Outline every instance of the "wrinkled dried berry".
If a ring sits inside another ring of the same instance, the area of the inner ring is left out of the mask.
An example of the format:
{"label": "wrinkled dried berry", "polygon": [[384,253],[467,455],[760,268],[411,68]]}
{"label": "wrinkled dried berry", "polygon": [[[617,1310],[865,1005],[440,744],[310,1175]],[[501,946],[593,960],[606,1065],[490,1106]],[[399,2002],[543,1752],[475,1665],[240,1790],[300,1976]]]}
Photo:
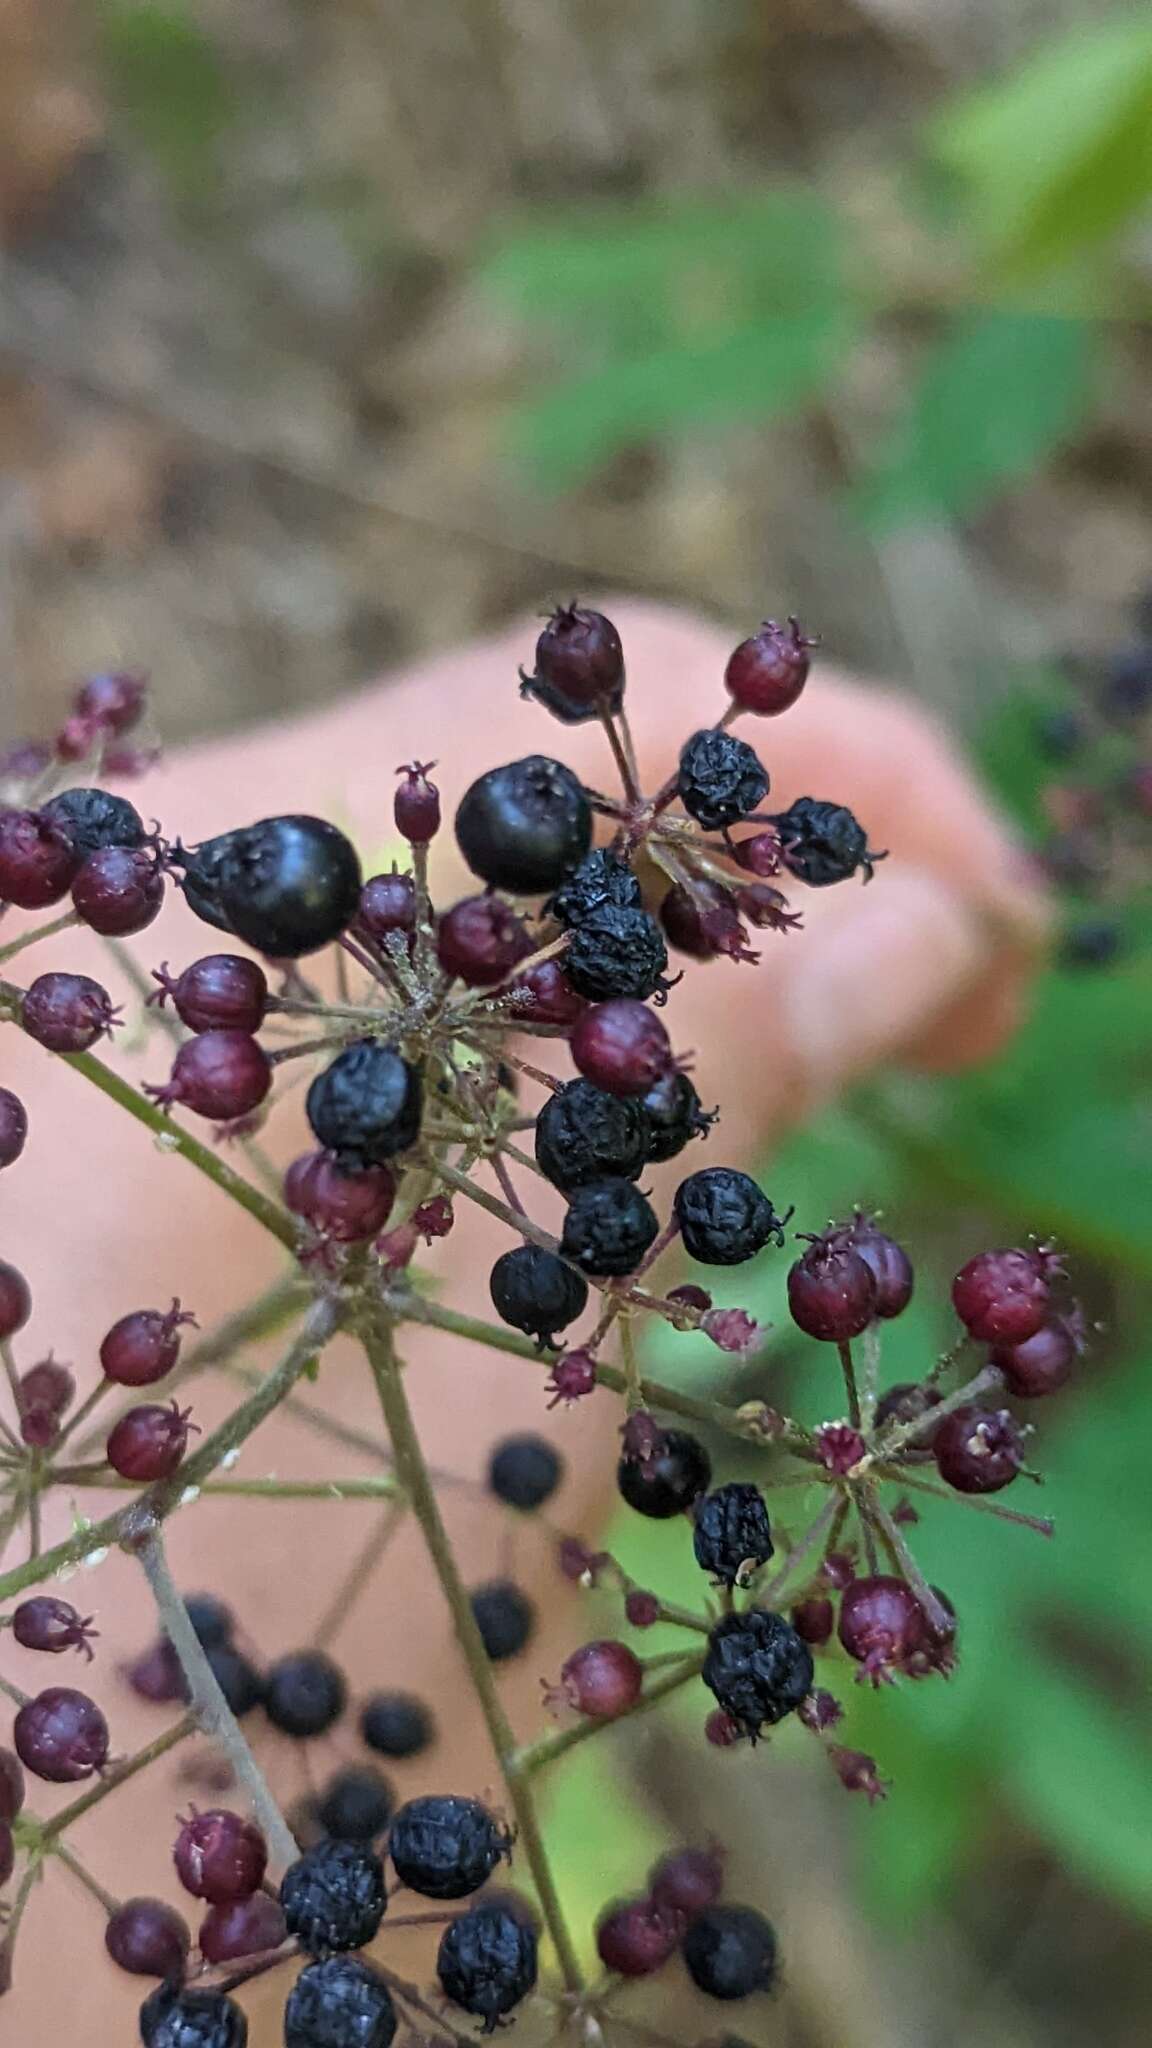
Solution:
{"label": "wrinkled dried berry", "polygon": [[443,1994],[452,2002],[484,2022],[483,2033],[495,2033],[500,2020],[513,2011],[532,1990],[537,1979],[537,1938],[533,1927],[516,1914],[498,1905],[480,1904],[453,1921],[443,1933],[437,1959],[437,1972]]}
{"label": "wrinkled dried berry", "polygon": [[783,1615],[754,1607],[745,1613],[725,1616],[712,1629],[703,1671],[704,1681],[722,1707],[750,1738],[755,1739],[766,1725],[774,1725],[795,1709],[812,1687],[814,1673],[810,1650]]}
{"label": "wrinkled dried berry", "polygon": [[390,2048],[399,2021],[388,1986],[380,1974],[359,1956],[338,1955],[308,1964],[300,1974],[288,1996],[284,2014],[284,2048]]}
{"label": "wrinkled dried berry", "polygon": [[635,1098],[612,1095],[581,1077],[550,1093],[537,1116],[534,1144],[537,1164],[552,1184],[566,1192],[606,1177],[635,1180],[648,1160],[652,1133],[645,1111]]}
{"label": "wrinkled dried berry", "polygon": [[280,1901],[288,1930],[313,1957],[362,1948],[373,1940],[381,1924],[387,1902],[383,1866],[379,1857],[366,1845],[324,1839],[308,1850],[286,1871],[280,1886]]}
{"label": "wrinkled dried berry", "polygon": [[693,1536],[694,1554],[698,1565],[718,1582],[731,1586],[743,1582],[749,1570],[766,1562],[774,1552],[768,1512],[761,1492],[753,1483],[729,1482],[713,1491],[697,1506]]}
{"label": "wrinkled dried berry", "polygon": [[709,831],[729,826],[753,812],[767,794],[770,784],[769,775],[752,747],[721,726],[698,731],[684,746],[680,755],[677,791],[685,810]]}
{"label": "wrinkled dried berry", "polygon": [[399,1880],[410,1889],[426,1897],[445,1900],[462,1898],[480,1889],[510,1847],[510,1837],[479,1800],[457,1795],[428,1795],[410,1801],[394,1815],[387,1848]]}
{"label": "wrinkled dried berry", "polygon": [[678,1070],[662,1076],[640,1099],[648,1120],[649,1132],[647,1156],[648,1163],[661,1163],[678,1155],[694,1137],[706,1137],[715,1120],[716,1112],[704,1112],[697,1089],[688,1075]]}
{"label": "wrinkled dried berry", "polygon": [[596,1003],[620,996],[644,1001],[662,989],[668,962],[665,942],[657,921],[642,909],[607,903],[590,913],[574,930],[564,958],[568,979],[578,994]]}
{"label": "wrinkled dried berry", "polygon": [[607,849],[597,848],[586,855],[563,881],[546,906],[546,911],[567,928],[578,926],[591,914],[605,905],[636,909],[642,908],[642,891],[638,880],[631,867]]}
{"label": "wrinkled dried berry", "polygon": [[574,1190],[565,1217],[560,1247],[565,1257],[593,1276],[617,1276],[632,1273],[659,1234],[659,1222],[648,1200],[632,1183],[619,1177],[592,1182]]}
{"label": "wrinkled dried berry", "polygon": [[866,833],[847,806],[803,796],[772,821],[780,838],[782,864],[793,874],[813,888],[827,886],[850,878],[859,869],[863,869],[865,881],[871,880],[875,864],[888,856],[869,848]]}
{"label": "wrinkled dried berry", "polygon": [[771,1202],[749,1175],[732,1168],[719,1167],[702,1169],[681,1182],[674,1198],[674,1210],[686,1248],[691,1256],[704,1264],[733,1265],[751,1258],[770,1242],[782,1247],[784,1240],[783,1224],[789,1219],[778,1217]]}
{"label": "wrinkled dried berry", "polygon": [[74,788],[61,792],[41,806],[40,815],[59,828],[70,841],[78,857],[83,861],[99,849],[113,847],[132,849],[140,847],[146,836],[143,821],[135,807],[125,798],[97,788]]}
{"label": "wrinkled dried berry", "polygon": [[152,1993],[141,2008],[139,2018],[140,2038],[146,2048],[246,2048],[249,2025],[241,2007],[225,1993],[214,1989],[178,1988],[164,1984]]}
{"label": "wrinkled dried berry", "polygon": [[334,1154],[339,1164],[350,1170],[384,1163],[416,1142],[420,1125],[422,1090],[419,1072],[391,1048],[373,1040],[364,1040],[344,1049],[311,1084],[306,1101],[306,1116],[319,1145]]}

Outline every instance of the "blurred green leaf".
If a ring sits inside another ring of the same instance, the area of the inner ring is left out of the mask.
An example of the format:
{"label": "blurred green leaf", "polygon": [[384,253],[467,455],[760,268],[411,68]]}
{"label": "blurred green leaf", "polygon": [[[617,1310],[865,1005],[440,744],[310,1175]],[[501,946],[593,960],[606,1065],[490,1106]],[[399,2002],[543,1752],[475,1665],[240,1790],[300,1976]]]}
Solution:
{"label": "blurred green leaf", "polygon": [[120,111],[158,162],[176,182],[185,186],[203,174],[231,109],[223,70],[211,41],[177,0],[152,5],[152,0],[109,0],[99,13],[104,50]]}
{"label": "blurred green leaf", "polygon": [[939,515],[968,516],[1001,487],[1031,471],[1053,451],[1079,421],[1088,402],[1095,335],[1086,322],[1006,309],[960,322],[928,353],[907,409],[856,495],[867,523],[880,530]]}
{"label": "blurred green leaf", "polygon": [[937,122],[933,136],[940,155],[965,181],[973,236],[999,274],[1030,274],[1052,263],[1062,263],[1110,235],[1132,218],[1152,194],[1152,22],[1147,12],[1096,25],[1080,23],[1060,39],[1046,45],[1013,74],[966,97]]}

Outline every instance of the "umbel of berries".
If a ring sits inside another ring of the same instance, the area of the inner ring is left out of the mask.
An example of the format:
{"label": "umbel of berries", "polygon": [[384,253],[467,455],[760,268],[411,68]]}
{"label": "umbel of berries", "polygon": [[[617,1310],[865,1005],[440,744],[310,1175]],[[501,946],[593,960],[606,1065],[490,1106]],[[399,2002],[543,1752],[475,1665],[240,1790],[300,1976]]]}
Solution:
{"label": "umbel of berries", "polygon": [[400,1883],[423,1896],[442,1900],[461,1899],[480,1889],[510,1847],[510,1837],[479,1800],[457,1795],[429,1795],[409,1801],[393,1817],[387,1848]]}
{"label": "umbel of berries", "polygon": [[363,1948],[374,1939],[383,1918],[387,1901],[383,1868],[380,1859],[368,1845],[324,1839],[303,1854],[285,1873],[280,1886],[280,1901],[289,1933],[295,1936],[311,1956],[318,1957]]}
{"label": "umbel of berries", "polygon": [[468,2013],[483,2020],[483,2033],[495,2033],[498,2025],[533,1990],[537,1975],[537,1938],[533,1926],[522,1917],[499,1905],[478,1904],[451,1922],[440,1942],[436,1971],[445,1996]]}
{"label": "umbel of berries", "polygon": [[812,1687],[814,1672],[811,1650],[783,1615],[764,1609],[753,1608],[743,1613],[724,1616],[711,1631],[702,1676],[718,1703],[745,1734],[755,1740],[765,1725],[774,1725],[798,1707]]}
{"label": "umbel of berries", "polygon": [[749,1575],[772,1556],[774,1548],[767,1509],[760,1489],[746,1482],[730,1482],[714,1490],[697,1506],[693,1536],[694,1555],[699,1566],[719,1583],[730,1586],[745,1583]]}

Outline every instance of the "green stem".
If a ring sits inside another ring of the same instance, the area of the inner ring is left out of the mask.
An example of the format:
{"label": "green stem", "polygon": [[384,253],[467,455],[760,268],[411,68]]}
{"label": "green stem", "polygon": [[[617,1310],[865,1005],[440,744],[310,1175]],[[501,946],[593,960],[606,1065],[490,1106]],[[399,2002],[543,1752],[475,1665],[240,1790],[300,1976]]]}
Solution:
{"label": "green stem", "polygon": [[954,1621],[928,1582],[899,1529],[873,1487],[862,1490],[858,1498],[861,1509],[872,1522],[898,1573],[902,1574],[912,1589],[934,1633],[943,1637],[949,1636],[954,1630]]}
{"label": "green stem", "polygon": [[119,1909],[120,1902],[95,1879],[69,1846],[62,1840],[57,1839],[51,1843],[51,1852],[98,1902],[109,1917]]}
{"label": "green stem", "polygon": [[880,1462],[890,1462],[896,1453],[923,1436],[934,1432],[941,1421],[960,1408],[978,1401],[984,1393],[1001,1390],[1004,1383],[1002,1372],[994,1365],[986,1365],[972,1379],[920,1416],[884,1434],[853,1470],[852,1478],[864,1477]]}
{"label": "green stem", "polygon": [[125,1762],[111,1765],[93,1788],[56,1814],[42,1827],[41,1840],[46,1847],[113,1791],[166,1754],[198,1729],[197,1715],[188,1713]]}
{"label": "green stem", "polygon": [[994,1501],[974,1495],[965,1495],[912,1474],[902,1466],[888,1467],[881,1465],[876,1467],[876,1476],[890,1481],[904,1490],[919,1492],[956,1505],[989,1514],[999,1519],[1028,1528],[1046,1537],[1055,1535],[1055,1523],[1051,1518],[1035,1516],[1008,1508]]}
{"label": "green stem", "polygon": [[516,1744],[457,1564],[425,1461],[393,1345],[390,1323],[373,1317],[361,1332],[396,1463],[452,1618],[454,1628],[503,1777],[542,1910],[567,1989],[578,1994],[584,1984],[579,1961],[568,1930],[532,1800],[518,1764]]}
{"label": "green stem", "polygon": [[80,921],[75,911],[69,911],[43,925],[33,928],[0,948],[0,965],[5,964],[28,947],[77,925]]}
{"label": "green stem", "polygon": [[568,1728],[545,1735],[515,1753],[514,1762],[519,1772],[533,1774],[550,1765],[581,1743],[609,1726],[616,1726],[650,1709],[699,1675],[703,1667],[703,1656],[696,1656],[686,1661],[678,1659],[677,1664],[647,1686],[639,1699],[610,1722],[585,1719]]}
{"label": "green stem", "polygon": [[861,1422],[861,1405],[851,1344],[848,1340],[838,1344],[838,1350],[848,1403],[850,1424],[858,1430]]}

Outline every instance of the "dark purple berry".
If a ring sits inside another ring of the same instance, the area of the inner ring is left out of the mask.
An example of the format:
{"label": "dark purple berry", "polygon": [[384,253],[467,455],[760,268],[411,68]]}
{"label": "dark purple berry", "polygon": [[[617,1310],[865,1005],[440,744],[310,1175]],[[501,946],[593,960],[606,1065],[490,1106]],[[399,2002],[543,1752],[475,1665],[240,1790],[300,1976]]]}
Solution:
{"label": "dark purple berry", "polygon": [[597,1088],[622,1097],[642,1096],[665,1076],[672,1067],[672,1051],[665,1025],[652,1009],[634,999],[620,998],[585,1009],[570,1037],[570,1055],[581,1074]]}
{"label": "dark purple berry", "polygon": [[536,1627],[536,1610],[528,1596],[510,1579],[497,1579],[477,1587],[469,1595],[470,1605],[486,1654],[492,1662],[504,1662],[520,1654],[530,1641]]}
{"label": "dark purple berry", "polygon": [[110,735],[121,737],[130,731],[139,721],[147,702],[148,690],[147,677],[141,673],[124,671],[93,674],[84,681],[75,698],[75,715],[102,728]]}
{"label": "dark purple berry", "polygon": [[563,763],[535,754],[487,772],[470,785],[456,813],[456,837],[469,868],[491,887],[503,888],[517,895],[537,895],[554,888],[590,849],[593,818],[589,800],[577,777]]}
{"label": "dark purple berry", "polygon": [[645,1111],[635,1100],[608,1093],[581,1077],[551,1092],[537,1115],[534,1138],[535,1156],[541,1171],[557,1187],[567,1193],[589,1183],[607,1178],[636,1179],[648,1161],[650,1129]]}
{"label": "dark purple berry", "polygon": [[13,1164],[20,1156],[24,1148],[28,1130],[27,1114],[22,1102],[10,1089],[0,1087],[0,1169]]}
{"label": "dark purple berry", "polygon": [[772,1556],[774,1551],[767,1508],[759,1488],[749,1482],[727,1482],[698,1503],[692,1541],[697,1564],[718,1583],[733,1586],[746,1583],[748,1575]]}
{"label": "dark purple berry", "polygon": [[167,1704],[186,1701],[189,1697],[186,1679],[174,1648],[167,1638],[161,1638],[122,1669],[122,1675],[135,1694],[150,1704]]}
{"label": "dark purple berry", "polygon": [[389,1988],[381,1974],[359,1956],[339,1954],[308,1964],[297,1978],[288,1997],[284,2013],[284,2048],[390,2048],[399,2023]]}
{"label": "dark purple berry", "polygon": [[1015,1478],[1024,1464],[1023,1441],[1019,1427],[1008,1410],[988,1411],[969,1405],[950,1414],[937,1426],[931,1443],[939,1475],[957,1491],[967,1494],[984,1494],[999,1491]]}
{"label": "dark purple berry", "polygon": [[415,1696],[399,1692],[373,1694],[365,1703],[360,1716],[360,1733],[365,1744],[377,1753],[393,1759],[403,1759],[419,1754],[430,1746],[435,1737],[435,1725],[429,1709]]}
{"label": "dark purple berry", "polygon": [[717,1902],[723,1890],[725,1870],[724,1852],[715,1846],[707,1848],[687,1848],[667,1854],[649,1872],[649,1893],[655,1904],[690,1921]]}
{"label": "dark purple berry", "polygon": [[387,1901],[382,1862],[368,1845],[324,1839],[308,1850],[287,1871],[281,1883],[280,1900],[289,1933],[294,1935],[314,1958],[364,1947],[374,1939],[384,1914]]}
{"label": "dark purple berry", "polygon": [[780,841],[782,866],[812,887],[825,887],[849,878],[862,868],[865,880],[871,880],[875,864],[888,856],[869,848],[866,833],[847,806],[803,796],[772,821]]}
{"label": "dark purple berry", "polygon": [[143,845],[146,835],[143,821],[135,807],[125,798],[97,788],[71,788],[46,801],[39,814],[62,831],[71,842],[78,862],[101,849],[112,847],[134,849]]}
{"label": "dark purple berry", "polygon": [[[29,1368],[20,1378],[20,1428],[23,1441],[34,1447],[45,1448],[55,1439],[63,1417],[75,1396],[75,1380],[71,1371],[50,1356]],[[0,1281],[0,1299],[3,1291]]]}
{"label": "dark purple berry", "polygon": [[388,1849],[399,1882],[423,1896],[443,1900],[465,1898],[479,1889],[510,1850],[510,1835],[478,1800],[458,1795],[427,1795],[407,1802],[394,1816],[389,1835]]}
{"label": "dark purple berry", "polygon": [[401,935],[407,949],[415,929],[417,913],[415,882],[410,874],[400,872],[394,865],[390,872],[382,873],[368,879],[361,889],[354,929],[383,944],[393,932]]}
{"label": "dark purple berry", "polygon": [[1048,1274],[1051,1264],[1044,1253],[1011,1248],[981,1253],[969,1261],[953,1279],[952,1299],[957,1315],[972,1337],[989,1344],[1016,1345],[1035,1335],[1052,1313]]}
{"label": "dark purple berry", "polygon": [[317,951],[338,938],[356,915],[361,885],[360,864],[354,848],[343,832],[326,821],[302,814],[269,818],[229,834],[214,875],[219,902],[232,930],[257,950],[275,959],[295,958]]}
{"label": "dark purple berry", "polygon": [[295,1739],[310,1739],[326,1733],[343,1714],[347,1701],[347,1686],[343,1672],[330,1656],[319,1650],[303,1650],[280,1657],[267,1670],[264,1683],[264,1704],[268,1717],[281,1732]]}
{"label": "dark purple berry", "polygon": [[[877,1403],[874,1421],[877,1431],[891,1422],[901,1425],[913,1421],[918,1421],[940,1403],[942,1397],[936,1389],[917,1383],[898,1383],[885,1391]],[[932,1441],[932,1432],[926,1430],[902,1452],[902,1456],[927,1455]]]}
{"label": "dark purple berry", "polygon": [[367,1038],[346,1048],[311,1082],[305,1112],[318,1145],[334,1154],[339,1165],[350,1171],[384,1163],[410,1147],[419,1134],[422,1100],[420,1073],[391,1048]]}
{"label": "dark purple berry", "polygon": [[165,881],[154,855],[143,850],[114,846],[99,849],[87,857],[74,878],[71,891],[74,909],[83,922],[100,935],[124,937],[141,931],[153,922],[162,907]]}
{"label": "dark purple berry", "polygon": [[200,1925],[198,1944],[205,1961],[211,1966],[278,1949],[286,1938],[287,1930],[283,1912],[278,1901],[258,1890],[249,1897],[212,1906]]}
{"label": "dark purple berry", "polygon": [[538,638],[535,653],[535,676],[521,678],[525,693],[543,695],[538,686],[560,698],[572,709],[591,714],[620,709],[625,685],[624,656],[618,631],[611,621],[600,612],[573,603],[556,609]]}
{"label": "dark purple berry", "polygon": [[216,1643],[206,1647],[206,1657],[230,1711],[240,1720],[263,1704],[265,1693],[263,1676],[248,1657],[229,1643]]}
{"label": "dark purple berry", "polygon": [[26,1323],[31,1312],[32,1302],[31,1291],[23,1274],[10,1263],[0,1260],[0,1341],[5,1341],[17,1333]]}
{"label": "dark purple berry", "polygon": [[139,2029],[144,2048],[248,2048],[248,2023],[242,2008],[222,1990],[193,1988],[181,1989],[166,1984],[158,1987],[143,2004],[139,2017]]}
{"label": "dark purple berry", "polygon": [[703,1444],[687,1432],[669,1429],[660,1431],[654,1453],[648,1458],[626,1450],[619,1461],[617,1473],[618,1489],[627,1504],[650,1519],[667,1519],[687,1511],[708,1488],[711,1478],[711,1463]]}
{"label": "dark purple berry", "polygon": [[564,1460],[550,1441],[534,1433],[523,1433],[504,1438],[494,1446],[489,1459],[487,1481],[490,1491],[505,1504],[524,1512],[534,1511],[551,1499],[564,1478]]}
{"label": "dark purple berry", "polygon": [[595,1003],[615,998],[628,998],[642,1002],[663,990],[668,962],[666,946],[658,922],[643,909],[605,903],[586,917],[574,929],[563,960],[569,981],[579,995]]}
{"label": "dark purple berry", "polygon": [[0,1891],[6,1886],[14,1871],[16,1860],[16,1849],[14,1833],[10,1824],[4,1820],[0,1820]]}
{"label": "dark purple berry", "polygon": [[70,1603],[50,1595],[37,1595],[22,1602],[12,1614],[11,1623],[14,1638],[25,1649],[52,1654],[59,1654],[70,1649],[80,1650],[91,1662],[90,1639],[99,1634],[92,1626],[92,1617],[83,1618]]}
{"label": "dark purple berry", "polygon": [[632,1274],[659,1234],[659,1222],[647,1198],[630,1182],[622,1178],[607,1178],[573,1189],[563,1224],[561,1247],[563,1255],[586,1272],[598,1277]]}
{"label": "dark purple berry", "polygon": [[23,1771],[16,1755],[9,1749],[0,1746],[0,1821],[10,1823],[23,1807],[25,1783]]}
{"label": "dark purple berry", "polygon": [[789,1271],[787,1285],[789,1310],[796,1325],[808,1335],[820,1340],[843,1343],[862,1333],[875,1316],[876,1282],[872,1267],[848,1244],[821,1238],[812,1243]]}
{"label": "dark purple berry", "polygon": [[508,1013],[523,1022],[555,1026],[567,1030],[578,1021],[585,1008],[585,1001],[573,988],[559,960],[547,959],[512,979],[507,988],[505,999]]}
{"label": "dark purple berry", "polygon": [[578,1318],[587,1304],[588,1284],[553,1252],[526,1244],[501,1255],[493,1267],[489,1281],[492,1303],[503,1321],[537,1338],[541,1344],[554,1344],[556,1333]]}
{"label": "dark purple berry", "polygon": [[783,1224],[789,1219],[778,1217],[769,1199],[750,1176],[733,1168],[716,1167],[699,1170],[680,1183],[674,1198],[674,1210],[687,1252],[703,1264],[734,1265],[752,1257],[770,1242],[782,1247],[784,1240]]}
{"label": "dark purple berry", "polygon": [[802,1640],[814,1647],[819,1647],[829,1642],[833,1629],[835,1617],[832,1602],[824,1597],[813,1597],[797,1604],[791,1609],[789,1618],[793,1627]]}
{"label": "dark purple berry", "polygon": [[72,1783],[86,1778],[102,1768],[108,1755],[109,1731],[102,1711],[87,1695],[67,1687],[50,1687],[26,1702],[17,1712],[13,1729],[13,1745],[22,1764],[34,1775],[51,1783]]}
{"label": "dark purple berry", "polygon": [[199,1643],[204,1650],[216,1649],[230,1644],[236,1627],[235,1617],[230,1607],[211,1592],[184,1595],[184,1603],[188,1619]]}
{"label": "dark purple berry", "polygon": [[263,1834],[255,1824],[236,1813],[221,1808],[193,1814],[182,1825],[173,1850],[176,1872],[186,1891],[210,1904],[223,1904],[250,1896],[261,1887],[267,1864],[267,1850]]}
{"label": "dark purple berry", "polygon": [[748,937],[735,895],[721,884],[698,878],[690,888],[676,884],[667,891],[660,903],[660,920],[670,945],[676,950],[698,960],[707,961],[723,956],[755,963],[760,956],[748,948]]}
{"label": "dark purple berry", "polygon": [[355,1842],[372,1842],[386,1830],[395,1805],[393,1787],[383,1773],[371,1765],[349,1765],[336,1772],[323,1788],[318,1796],[317,1815],[324,1834],[333,1839]]}
{"label": "dark purple berry", "polygon": [[777,1973],[777,1940],[771,1924],[758,1911],[741,1905],[714,1905],[695,1920],[683,1940],[684,1963],[693,1982],[702,1993],[722,2001],[732,2001],[772,1989]]}
{"label": "dark purple berry", "polygon": [[715,1120],[716,1112],[705,1112],[696,1089],[688,1075],[678,1070],[670,1070],[654,1083],[642,1097],[642,1105],[648,1119],[649,1135],[647,1158],[649,1163],[660,1163],[679,1155],[694,1137],[707,1135]]}
{"label": "dark purple berry", "polygon": [[583,1645],[569,1656],[561,1669],[558,1687],[551,1696],[557,1704],[565,1705],[589,1719],[608,1720],[625,1713],[637,1703],[643,1690],[643,1667],[633,1651],[625,1644],[613,1639],[598,1639]]}
{"label": "dark purple berry", "polygon": [[886,1320],[899,1316],[907,1306],[913,1292],[914,1274],[911,1262],[902,1246],[881,1230],[867,1216],[858,1216],[852,1224],[839,1227],[832,1235],[849,1246],[869,1266],[875,1283],[874,1316]]}
{"label": "dark purple berry", "polygon": [[437,1973],[443,1994],[455,2004],[484,2022],[482,2033],[496,2033],[499,2024],[532,1991],[537,1979],[537,1936],[534,1926],[521,1914],[495,1903],[481,1902],[451,1922],[441,1939],[437,1959]]}
{"label": "dark purple berry", "polygon": [[327,1152],[316,1151],[295,1161],[285,1177],[284,1192],[287,1205],[308,1220],[321,1235],[338,1242],[362,1242],[375,1236],[386,1224],[395,1200],[395,1179],[387,1167],[377,1166],[345,1172]]}
{"label": "dark purple berry", "polygon": [[654,1626],[661,1618],[661,1603],[656,1595],[641,1588],[633,1587],[627,1592],[624,1603],[626,1619],[631,1626],[644,1629]]}
{"label": "dark purple berry", "polygon": [[907,1669],[910,1660],[932,1641],[926,1617],[911,1587],[902,1579],[888,1574],[855,1579],[842,1594],[838,1631],[840,1643],[849,1656],[862,1665],[861,1675],[876,1685]]}
{"label": "dark purple berry", "polygon": [[709,831],[727,827],[752,813],[767,794],[770,784],[769,775],[752,747],[721,726],[698,731],[686,743],[680,754],[677,792],[685,810]]}
{"label": "dark purple berry", "polygon": [[182,1975],[191,1940],[188,1928],[181,1916],[163,1900],[136,1896],[124,1902],[110,1916],[105,1927],[105,1947],[112,1961],[128,1973],[164,1979],[177,1979]]}
{"label": "dark purple berry", "polygon": [[147,1309],[130,1312],[116,1322],[103,1339],[99,1354],[102,1370],[108,1380],[127,1386],[150,1385],[163,1378],[174,1369],[179,1357],[181,1328],[186,1325],[195,1326],[195,1318],[175,1298],[167,1311]]}
{"label": "dark purple berry", "polygon": [[704,1681],[722,1707],[754,1741],[766,1723],[773,1726],[798,1707],[814,1682],[811,1649],[781,1614],[753,1607],[745,1612],[725,1615],[710,1632],[703,1673]]}
{"label": "dark purple berry", "polygon": [[640,884],[632,868],[607,849],[594,848],[566,877],[545,907],[547,912],[566,928],[576,927],[606,904],[631,909],[643,908],[643,899]]}
{"label": "dark purple berry", "polygon": [[20,1020],[25,1031],[48,1050],[63,1054],[72,1054],[89,1050],[103,1036],[110,1034],[119,1017],[106,990],[89,977],[65,972],[51,972],[40,975],[31,984],[24,997]]}
{"label": "dark purple berry", "polygon": [[439,790],[428,778],[432,763],[415,762],[396,770],[404,779],[397,788],[394,799],[394,818],[397,829],[404,838],[414,845],[427,845],[440,829],[441,813]]}
{"label": "dark purple berry", "polygon": [[683,1919],[678,1913],[670,1912],[649,1897],[618,1901],[603,1912],[596,1926],[597,1953],[604,1967],[630,1979],[651,1975],[667,1962],[679,1944],[683,1931]]}
{"label": "dark purple berry", "polygon": [[1082,1319],[1075,1313],[1053,1317],[1031,1337],[1017,1344],[997,1346],[992,1350],[991,1361],[1002,1371],[1010,1393],[1019,1398],[1039,1398],[1057,1391],[1071,1379],[1084,1346]]}
{"label": "dark purple berry", "polygon": [[437,959],[445,972],[472,987],[491,987],[504,980],[519,962],[533,952],[533,943],[521,918],[496,895],[484,894],[460,900],[443,913],[436,928]]}
{"label": "dark purple berry", "polygon": [[25,910],[39,910],[57,902],[66,894],[79,863],[79,857],[67,833],[40,814],[28,810],[0,809],[0,900]]}
{"label": "dark purple berry", "polygon": [[254,1034],[265,1019],[268,999],[268,983],[260,964],[241,955],[211,954],[194,961],[173,981],[164,966],[152,976],[161,985],[149,1001],[162,1007],[169,994],[180,1020],[192,1031],[230,1030]]}
{"label": "dark purple berry", "polygon": [[107,1439],[105,1453],[108,1462],[121,1477],[143,1483],[151,1483],[171,1476],[183,1460],[188,1443],[190,1409],[181,1409],[174,1400],[170,1405],[142,1404],[127,1411],[114,1426]]}
{"label": "dark purple berry", "polygon": [[146,1086],[146,1091],[165,1109],[177,1103],[208,1119],[225,1123],[247,1116],[266,1098],[272,1083],[272,1066],[257,1039],[237,1030],[209,1030],[190,1039],[178,1048],[168,1082],[160,1086]]}
{"label": "dark purple berry", "polygon": [[816,642],[803,634],[797,619],[790,615],[783,625],[772,619],[765,620],[756,634],[740,643],[729,658],[723,679],[735,704],[745,711],[764,716],[777,715],[789,709],[801,694],[810,669],[809,652]]}

